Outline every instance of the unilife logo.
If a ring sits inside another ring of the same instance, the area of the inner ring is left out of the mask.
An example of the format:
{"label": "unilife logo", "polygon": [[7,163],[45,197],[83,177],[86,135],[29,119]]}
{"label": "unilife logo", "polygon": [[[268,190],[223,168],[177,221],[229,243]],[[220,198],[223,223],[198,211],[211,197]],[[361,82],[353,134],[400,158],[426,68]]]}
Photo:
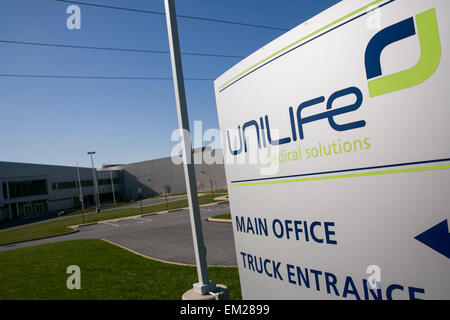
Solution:
{"label": "unilife logo", "polygon": [[[415,86],[429,79],[439,66],[441,55],[441,46],[435,9],[433,8],[383,29],[373,36],[366,47],[365,56],[365,65],[369,91],[369,95],[371,98]],[[290,122],[289,126],[291,134],[285,138],[273,139],[270,127],[270,120],[268,115],[263,116],[256,120],[251,120],[238,127],[239,147],[233,151],[231,146],[229,130],[227,130],[228,148],[231,155],[239,155],[242,151],[247,152],[248,148],[245,131],[251,128],[255,128],[258,148],[266,148],[267,144],[274,146],[286,144],[304,138],[304,125],[326,119],[333,130],[338,131],[345,131],[363,127],[367,124],[365,120],[360,120],[344,123],[337,123],[334,117],[340,115],[353,112],[361,107],[363,100],[363,95],[360,89],[354,86],[333,93],[327,99],[322,96],[300,103],[296,110],[291,105],[288,109]],[[393,43],[415,35],[417,26],[421,55],[418,63],[412,68],[388,75],[383,75],[380,59],[383,49]],[[302,116],[302,110],[326,101],[326,111],[306,117]],[[353,96],[353,103],[339,108],[333,108],[334,103],[338,98]]]}
{"label": "unilife logo", "polygon": [[441,55],[441,47],[435,9],[431,9],[415,16],[421,52],[420,61],[412,68],[386,76],[382,76],[380,60],[381,53],[384,48],[390,44],[412,36],[416,34],[413,16],[386,28],[378,32],[370,41],[366,49],[365,56],[365,65],[370,97],[374,97],[396,91],[415,86],[427,80],[435,71],[439,66]]}

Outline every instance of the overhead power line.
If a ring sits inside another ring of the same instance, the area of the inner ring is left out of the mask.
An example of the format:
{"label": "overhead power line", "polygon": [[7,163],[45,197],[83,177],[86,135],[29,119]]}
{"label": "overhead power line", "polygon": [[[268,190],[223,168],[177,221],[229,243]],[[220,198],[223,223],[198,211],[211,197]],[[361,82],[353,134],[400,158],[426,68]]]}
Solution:
{"label": "overhead power line", "polygon": [[292,17],[298,19],[298,16],[291,15],[284,12],[283,13],[271,10],[265,10],[260,8],[256,8],[251,6],[240,4],[244,1],[242,1],[238,4],[228,2],[219,0],[206,0],[204,1],[209,3],[212,2],[220,5],[233,7],[242,8],[249,11],[253,11],[262,12],[266,14],[281,16],[285,17],[287,16]]}
{"label": "overhead power line", "polygon": [[53,0],[53,1],[65,3],[69,3],[83,5],[87,6],[104,8],[111,9],[127,11],[134,12],[144,13],[158,15],[164,15],[166,14],[162,12],[145,10],[129,8],[112,6],[108,5],[97,4],[86,2],[79,1],[63,0]]}
{"label": "overhead power line", "polygon": [[258,28],[275,30],[280,31],[289,31],[289,29],[282,28],[278,27],[259,25],[245,23],[235,22],[217,19],[205,18],[200,17],[196,17],[181,15],[177,15],[177,17],[182,18],[203,21],[211,22],[228,24],[244,26]]}
{"label": "overhead power line", "polygon": [[[227,24],[238,25],[250,27],[275,30],[280,31],[288,31],[289,29],[271,26],[252,24],[233,21],[200,17],[184,15],[177,15],[177,17],[181,18],[201,21]],[[118,10],[143,13],[156,15],[165,16],[164,12],[145,10],[113,6],[97,4],[86,2],[67,0],[52,0],[57,2],[77,4],[82,5],[103,8]]]}
{"label": "overhead power line", "polygon": [[[165,80],[163,81],[170,80],[174,79],[171,77],[138,77],[116,76],[89,76],[67,75],[42,75],[20,74],[0,74],[0,77],[4,77],[27,78],[46,78],[69,79],[90,79],[113,80]],[[184,78],[184,80],[193,81],[213,81],[216,79],[206,78]]]}
{"label": "overhead power line", "polygon": [[[8,40],[0,40],[0,43],[17,44],[22,45],[45,46],[49,47],[72,48],[80,49],[101,50],[110,51],[131,52],[161,54],[169,54],[170,51],[137,49],[119,48],[102,47],[90,46],[70,45],[64,44],[58,44],[35,42],[14,41]],[[245,58],[242,56],[233,55],[215,54],[203,53],[187,52],[183,52],[182,55],[201,56],[215,57],[228,58]]]}

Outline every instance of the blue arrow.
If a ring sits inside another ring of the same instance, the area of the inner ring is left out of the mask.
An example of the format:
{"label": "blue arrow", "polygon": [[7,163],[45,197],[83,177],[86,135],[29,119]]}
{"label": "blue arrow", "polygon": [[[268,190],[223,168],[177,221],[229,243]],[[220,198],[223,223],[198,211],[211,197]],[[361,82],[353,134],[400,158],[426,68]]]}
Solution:
{"label": "blue arrow", "polygon": [[448,227],[448,223],[447,219],[432,227],[414,238],[421,242],[429,247],[434,250],[442,254],[448,258],[450,258],[450,236]]}

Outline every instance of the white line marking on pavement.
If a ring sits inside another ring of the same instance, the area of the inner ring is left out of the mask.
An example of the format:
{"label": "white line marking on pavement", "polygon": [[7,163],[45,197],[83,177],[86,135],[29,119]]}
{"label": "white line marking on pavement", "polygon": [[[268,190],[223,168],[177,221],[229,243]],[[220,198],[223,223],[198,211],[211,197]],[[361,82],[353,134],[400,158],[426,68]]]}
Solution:
{"label": "white line marking on pavement", "polygon": [[119,227],[120,226],[112,223],[107,222],[103,222],[103,224],[105,224],[110,225],[115,227]]}
{"label": "white line marking on pavement", "polygon": [[134,218],[133,219],[137,220],[142,220],[138,223],[143,222],[151,222],[152,220],[153,219],[148,219],[138,217]]}

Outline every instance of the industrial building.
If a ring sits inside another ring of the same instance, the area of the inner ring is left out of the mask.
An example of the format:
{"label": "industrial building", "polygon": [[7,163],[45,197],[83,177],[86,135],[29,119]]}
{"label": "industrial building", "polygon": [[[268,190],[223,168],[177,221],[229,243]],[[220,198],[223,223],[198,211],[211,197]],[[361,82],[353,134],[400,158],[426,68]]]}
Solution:
{"label": "industrial building", "polygon": [[[159,159],[146,161],[113,167],[113,169],[121,171],[122,187],[122,195],[125,200],[132,200],[141,197],[148,197],[164,193],[164,188],[168,185],[172,194],[182,193],[186,192],[186,187],[183,166],[175,164],[170,157]],[[222,150],[212,150],[208,148],[195,149],[193,153],[193,158],[197,159],[195,167],[198,191],[223,190],[227,189]],[[208,164],[201,160],[204,152],[211,154],[217,160],[216,163]]]}
{"label": "industrial building", "polygon": [[[173,163],[172,158],[165,158],[122,165],[106,166],[99,170],[94,171],[90,168],[7,162],[0,162],[0,222],[4,221],[36,217],[53,214],[63,211],[81,208],[80,185],[85,207],[95,206],[96,190],[95,183],[97,182],[100,204],[112,203],[115,195],[116,201],[130,201],[162,194],[166,191],[173,194],[186,192],[183,167]],[[223,163],[208,164],[195,164],[198,190],[203,191],[227,189]],[[222,157],[221,150],[212,150],[218,157]],[[195,152],[204,152],[203,148]]]}
{"label": "industrial building", "polygon": [[[0,221],[40,216],[65,210],[81,208],[80,192],[77,167],[47,165],[5,162],[0,162]],[[120,171],[96,171],[100,201],[109,201],[113,199],[111,179],[112,174],[116,198],[121,199]],[[94,177],[92,168],[79,168],[82,195],[85,206],[95,206],[95,199]]]}

